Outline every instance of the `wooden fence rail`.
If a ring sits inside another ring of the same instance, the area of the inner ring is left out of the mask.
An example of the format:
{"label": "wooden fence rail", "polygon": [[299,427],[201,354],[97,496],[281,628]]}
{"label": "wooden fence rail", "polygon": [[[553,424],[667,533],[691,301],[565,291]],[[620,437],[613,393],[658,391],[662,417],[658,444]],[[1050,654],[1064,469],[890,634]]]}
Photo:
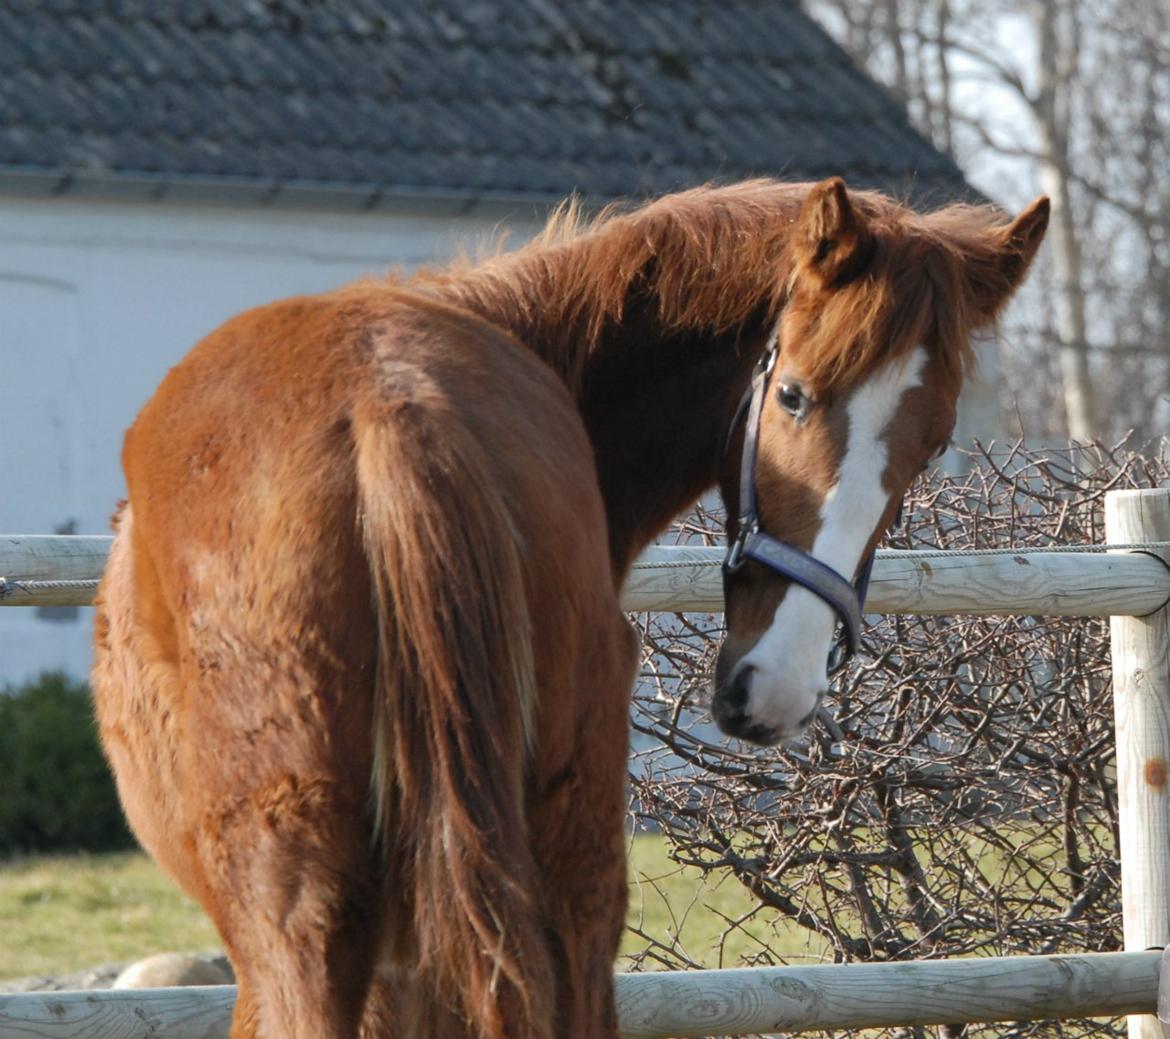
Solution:
{"label": "wooden fence rail", "polygon": [[[1125,953],[618,975],[620,1028],[627,1037],[736,1036],[762,1032],[1129,1015],[1130,1039],[1170,1039],[1155,1017],[1160,952],[1143,950],[1170,942],[1170,551],[1170,489],[1110,492],[1106,497],[1107,533],[1113,544],[1157,543],[1121,551],[951,553],[880,551],[867,602],[868,611],[920,614],[1111,616],[1117,735]],[[139,1039],[224,1039],[234,997],[231,987],[124,992],[42,993],[0,996],[0,1039]],[[0,605],[87,605],[109,549],[109,537],[0,536]],[[627,610],[719,611],[722,607],[718,548],[655,547],[638,561],[622,595]]]}
{"label": "wooden fence rail", "polygon": [[[1006,551],[994,554],[946,553],[882,550],[878,553],[866,606],[872,613],[1083,616],[1143,616],[1157,611],[1170,600],[1170,568],[1153,554],[1142,552],[1072,552]],[[93,587],[44,587],[45,582],[97,580],[104,565],[111,538],[95,536],[0,536],[0,606],[90,605]],[[623,593],[623,604],[631,611],[718,611],[722,609],[720,566],[723,551],[718,548],[659,546],[649,549],[635,565]]]}
{"label": "wooden fence rail", "polygon": [[[1152,1014],[1156,1006],[1160,952],[1043,956],[632,974],[618,974],[616,982],[620,1032],[627,1039],[662,1039],[835,1029]],[[236,989],[227,987],[23,994],[0,998],[0,1037],[8,1039],[138,1039],[226,1039]]]}

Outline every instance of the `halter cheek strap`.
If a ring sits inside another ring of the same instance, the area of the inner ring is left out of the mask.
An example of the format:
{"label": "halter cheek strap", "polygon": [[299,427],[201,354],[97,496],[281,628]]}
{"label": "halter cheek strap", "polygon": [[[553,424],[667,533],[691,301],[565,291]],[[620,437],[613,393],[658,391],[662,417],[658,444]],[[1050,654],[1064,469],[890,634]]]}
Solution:
{"label": "halter cheek strap", "polygon": [[866,557],[855,582],[851,582],[831,567],[812,556],[761,531],[756,500],[755,476],[762,409],[768,382],[778,354],[776,334],[769,341],[753,375],[752,381],[734,416],[728,441],[746,410],[744,443],[741,457],[737,538],[730,544],[723,565],[725,592],[728,579],[748,559],[763,565],[812,592],[832,608],[841,623],[829,655],[828,672],[836,671],[859,647],[863,608],[875,555],[872,551]]}

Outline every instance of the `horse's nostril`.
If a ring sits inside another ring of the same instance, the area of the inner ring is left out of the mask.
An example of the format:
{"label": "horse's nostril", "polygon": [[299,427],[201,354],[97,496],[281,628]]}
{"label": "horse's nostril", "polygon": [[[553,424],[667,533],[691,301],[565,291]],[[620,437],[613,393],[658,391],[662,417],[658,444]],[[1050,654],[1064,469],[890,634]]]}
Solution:
{"label": "horse's nostril", "polygon": [[750,665],[745,665],[736,672],[728,686],[726,697],[727,706],[731,709],[741,711],[746,707],[753,677],[756,669]]}

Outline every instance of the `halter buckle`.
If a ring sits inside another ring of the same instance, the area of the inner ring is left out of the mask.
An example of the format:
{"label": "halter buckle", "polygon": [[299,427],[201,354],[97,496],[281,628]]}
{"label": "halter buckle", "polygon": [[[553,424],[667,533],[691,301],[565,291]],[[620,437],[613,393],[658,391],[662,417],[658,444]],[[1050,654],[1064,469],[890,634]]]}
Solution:
{"label": "halter buckle", "polygon": [[748,537],[758,532],[759,528],[758,519],[750,522],[741,522],[736,538],[729,546],[723,564],[723,571],[725,575],[734,573],[742,567],[744,560],[744,550]]}

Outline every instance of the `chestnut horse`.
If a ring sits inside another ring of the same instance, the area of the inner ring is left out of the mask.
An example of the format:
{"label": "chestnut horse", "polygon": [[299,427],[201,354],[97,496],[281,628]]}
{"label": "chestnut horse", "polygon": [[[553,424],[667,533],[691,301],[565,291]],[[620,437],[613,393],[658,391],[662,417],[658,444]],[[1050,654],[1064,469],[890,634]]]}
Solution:
{"label": "chestnut horse", "polygon": [[719,663],[713,711],[726,730],[765,743],[796,733],[820,702],[840,604],[772,569],[763,539],[814,560],[848,589],[914,476],[949,437],[974,330],[989,325],[1022,278],[1047,226],[1046,199],[1003,227],[989,210],[956,206],[922,217],[875,193],[848,193],[839,180],[813,186],[760,181],[691,191],[587,223],[563,212],[536,243],[487,261],[273,304],[229,321],[172,370],[127,435],[123,458],[129,489],[99,599],[94,686],[101,732],[129,819],[146,848],[204,905],[222,935],[240,980],[232,1036],[615,1036],[612,972],[625,906],[623,837],[626,711],[637,651],[616,596],[634,558],[670,519],[716,482],[732,504],[729,532],[747,555],[727,569],[728,638]]}

